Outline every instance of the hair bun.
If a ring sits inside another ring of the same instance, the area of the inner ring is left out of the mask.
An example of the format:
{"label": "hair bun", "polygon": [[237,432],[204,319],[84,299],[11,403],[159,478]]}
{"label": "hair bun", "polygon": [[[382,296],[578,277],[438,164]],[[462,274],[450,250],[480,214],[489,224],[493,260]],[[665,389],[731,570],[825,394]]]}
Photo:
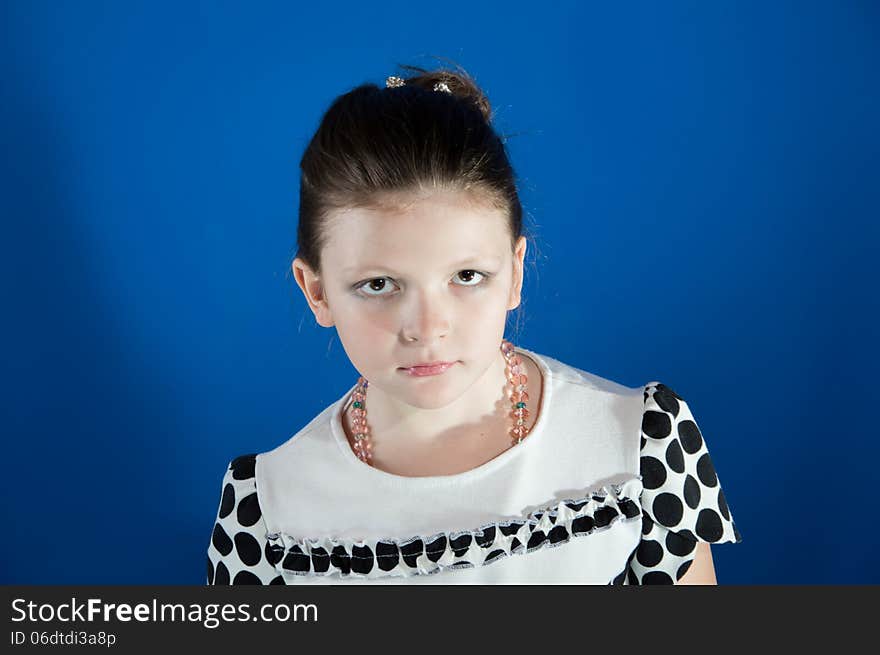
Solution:
{"label": "hair bun", "polygon": [[491,122],[491,105],[486,95],[469,74],[459,67],[457,71],[444,70],[440,69],[431,71],[415,66],[399,64],[400,68],[417,72],[414,76],[404,79],[391,75],[386,82],[386,86],[414,86],[433,91],[440,91],[447,92],[455,96],[469,101],[478,108],[487,122]]}

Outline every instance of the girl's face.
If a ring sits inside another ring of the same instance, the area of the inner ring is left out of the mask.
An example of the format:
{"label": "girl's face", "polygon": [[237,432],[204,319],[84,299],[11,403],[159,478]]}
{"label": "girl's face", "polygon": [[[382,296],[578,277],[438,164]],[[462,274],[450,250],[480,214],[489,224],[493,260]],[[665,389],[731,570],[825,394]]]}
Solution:
{"label": "girl's face", "polygon": [[[421,409],[439,409],[462,397],[493,365],[503,370],[503,356],[500,351],[507,312],[519,305],[526,240],[521,236],[513,253],[504,212],[468,202],[468,196],[459,192],[438,192],[425,197],[397,197],[408,202],[398,210],[355,208],[333,214],[327,224],[328,238],[322,254],[322,278],[315,275],[299,258],[293,262],[294,274],[321,326],[336,326],[342,346],[356,369],[376,388],[396,400]],[[441,375],[413,377],[402,368],[434,360],[456,362]]]}

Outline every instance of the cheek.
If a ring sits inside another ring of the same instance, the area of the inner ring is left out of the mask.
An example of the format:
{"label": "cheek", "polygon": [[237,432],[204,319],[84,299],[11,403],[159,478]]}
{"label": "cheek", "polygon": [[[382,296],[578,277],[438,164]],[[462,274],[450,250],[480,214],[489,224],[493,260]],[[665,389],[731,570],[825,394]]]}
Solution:
{"label": "cheek", "polygon": [[355,338],[375,338],[380,335],[393,332],[396,321],[394,312],[387,308],[382,309],[376,301],[361,301],[354,299],[342,308],[334,310],[334,316],[338,331],[344,335],[349,335]]}
{"label": "cheek", "polygon": [[345,313],[334,312],[335,325],[342,345],[350,361],[363,374],[369,376],[380,370],[387,368],[387,355],[389,340],[393,338],[392,319],[382,313],[361,311]]}

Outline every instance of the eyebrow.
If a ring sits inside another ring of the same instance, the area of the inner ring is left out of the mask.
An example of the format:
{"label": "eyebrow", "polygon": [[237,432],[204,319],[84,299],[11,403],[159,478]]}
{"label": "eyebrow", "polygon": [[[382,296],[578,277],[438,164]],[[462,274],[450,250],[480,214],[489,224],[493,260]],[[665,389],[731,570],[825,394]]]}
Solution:
{"label": "eyebrow", "polygon": [[[489,261],[500,262],[501,257],[493,255],[472,255],[450,265],[453,267],[459,267],[474,263]],[[357,265],[344,268],[342,273],[347,274],[359,271],[374,270],[383,270],[387,271],[393,275],[400,275],[385,265],[366,264],[364,265]]]}

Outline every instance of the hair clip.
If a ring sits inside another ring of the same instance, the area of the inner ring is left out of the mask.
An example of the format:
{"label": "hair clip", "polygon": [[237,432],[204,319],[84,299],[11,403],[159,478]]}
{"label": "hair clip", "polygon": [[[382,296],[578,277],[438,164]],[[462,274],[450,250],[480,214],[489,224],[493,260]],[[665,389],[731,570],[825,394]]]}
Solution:
{"label": "hair clip", "polygon": [[[387,77],[385,83],[386,88],[405,86],[405,80],[400,77],[391,75]],[[443,81],[438,81],[433,86],[433,91],[440,91],[448,93],[452,93],[447,83]]]}

